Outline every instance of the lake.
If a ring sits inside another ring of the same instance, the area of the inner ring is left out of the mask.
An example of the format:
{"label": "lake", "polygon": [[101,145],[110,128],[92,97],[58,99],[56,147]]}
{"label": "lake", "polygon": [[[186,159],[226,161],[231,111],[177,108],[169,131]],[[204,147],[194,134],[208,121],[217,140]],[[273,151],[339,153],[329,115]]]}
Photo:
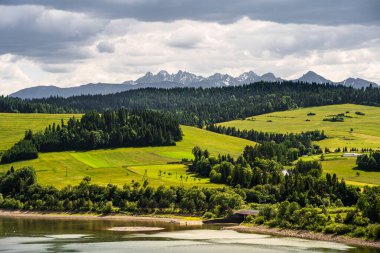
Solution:
{"label": "lake", "polygon": [[[40,252],[108,252],[169,253],[201,253],[205,252],[232,253],[258,252],[266,253],[289,252],[319,252],[373,253],[379,253],[380,250],[353,247],[338,243],[291,238],[254,234],[246,234],[228,230],[221,230],[221,226],[213,225],[208,225],[189,227],[154,221],[145,222],[141,221],[137,222],[96,220],[39,219],[14,217],[10,218],[0,217],[0,252],[25,252],[29,253]],[[160,227],[165,229],[160,231],[139,233],[135,232],[123,232],[106,230],[113,227],[124,227],[127,226],[139,226]]]}

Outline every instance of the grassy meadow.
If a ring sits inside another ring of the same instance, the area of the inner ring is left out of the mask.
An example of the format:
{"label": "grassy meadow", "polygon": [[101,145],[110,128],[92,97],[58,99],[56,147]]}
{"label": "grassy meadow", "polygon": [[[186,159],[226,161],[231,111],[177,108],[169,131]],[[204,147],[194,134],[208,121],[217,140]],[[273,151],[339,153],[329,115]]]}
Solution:
{"label": "grassy meadow", "polygon": [[[343,104],[341,105],[334,105],[315,107],[304,108],[288,111],[276,112],[247,118],[244,120],[237,120],[221,123],[220,124],[225,126],[234,127],[241,129],[253,129],[258,131],[284,133],[299,133],[303,131],[318,130],[324,130],[328,138],[317,143],[322,147],[327,147],[331,149],[346,147],[367,148],[380,149],[380,107],[356,105],[350,104]],[[339,114],[340,113],[345,113],[353,118],[344,117],[344,122],[337,122],[323,121],[324,118],[328,118],[329,115]],[[366,114],[362,116],[354,113],[358,111]],[[317,114],[313,116],[306,115],[311,112]]]}
{"label": "grassy meadow", "polygon": [[[237,120],[221,123],[221,125],[243,129],[253,129],[259,131],[285,133],[299,133],[303,131],[318,130],[324,130],[328,138],[324,140],[317,142],[322,148],[327,147],[333,150],[336,148],[348,147],[380,149],[380,107],[367,106],[348,104],[336,105],[304,108],[289,111],[277,112],[251,117],[244,120]],[[324,171],[330,173],[336,173],[339,178],[344,178],[347,183],[360,186],[369,185],[380,185],[380,172],[371,172],[354,170],[356,158],[344,158],[339,154],[330,154],[326,155],[326,160],[322,162]],[[343,122],[337,122],[323,121],[323,119],[335,114],[344,113],[353,118],[345,117]],[[365,115],[358,115],[354,113],[358,111],[365,113]],[[306,115],[311,112],[317,114],[313,116]],[[310,157],[310,159],[319,159],[319,156],[315,157]],[[359,172],[359,177],[356,173]]]}
{"label": "grassy meadow", "polygon": [[[109,149],[80,152],[72,151],[62,152],[40,153],[38,159],[27,161],[17,162],[12,164],[0,165],[0,173],[4,173],[12,166],[19,168],[25,166],[32,166],[36,169],[39,183],[61,187],[70,184],[77,184],[86,176],[92,177],[92,182],[103,185],[110,183],[121,185],[133,181],[143,182],[145,172],[151,185],[181,185],[190,186],[194,185],[212,187],[218,186],[210,183],[208,179],[198,177],[188,173],[185,165],[177,163],[183,158],[192,158],[191,150],[195,146],[208,149],[212,155],[224,154],[228,153],[236,157],[241,153],[246,145],[255,145],[255,143],[247,140],[214,133],[188,126],[181,126],[184,135],[182,141],[175,146]],[[6,136],[8,144],[2,146],[7,148],[23,137],[25,131],[30,128],[34,130],[43,130],[50,122],[60,122],[61,118],[68,118],[72,115],[50,115],[40,114],[31,116],[23,114],[1,114],[0,129],[8,134],[2,134],[1,139]],[[5,115],[6,121],[2,120]]]}
{"label": "grassy meadow", "polygon": [[49,124],[56,123],[60,123],[62,118],[66,121],[73,116],[80,117],[80,115],[60,114],[26,114],[4,113],[0,113],[0,151],[5,150],[9,148],[16,142],[24,137],[25,131],[30,130],[35,131],[44,130]]}
{"label": "grassy meadow", "polygon": [[[321,161],[324,172],[331,174],[336,173],[339,179],[344,178],[347,184],[355,185],[361,187],[368,185],[380,185],[380,172],[376,172],[357,170],[355,169],[356,165],[356,157],[342,157],[342,153],[332,153],[325,155],[324,161]],[[303,160],[315,160],[320,161],[320,155],[314,155],[316,156],[304,157],[300,158]]]}

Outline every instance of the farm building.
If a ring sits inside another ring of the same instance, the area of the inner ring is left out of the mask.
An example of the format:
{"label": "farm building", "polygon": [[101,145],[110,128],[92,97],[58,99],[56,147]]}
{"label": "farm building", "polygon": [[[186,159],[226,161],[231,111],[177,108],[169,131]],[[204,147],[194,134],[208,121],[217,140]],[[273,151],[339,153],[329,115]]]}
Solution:
{"label": "farm building", "polygon": [[232,216],[235,219],[242,221],[244,221],[248,215],[255,216],[259,213],[259,210],[241,210],[234,212]]}
{"label": "farm building", "polygon": [[362,154],[352,153],[345,153],[341,156],[344,157],[357,157],[361,155]]}

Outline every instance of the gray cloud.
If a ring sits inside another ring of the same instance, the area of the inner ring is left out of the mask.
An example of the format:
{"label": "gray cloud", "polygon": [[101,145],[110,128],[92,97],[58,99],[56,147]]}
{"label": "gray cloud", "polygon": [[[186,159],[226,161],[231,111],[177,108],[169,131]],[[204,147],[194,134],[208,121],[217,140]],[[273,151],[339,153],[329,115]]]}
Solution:
{"label": "gray cloud", "polygon": [[111,82],[116,83],[136,78],[148,71],[154,72],[163,69],[173,72],[183,69],[199,74],[208,75],[217,72],[239,74],[244,71],[252,70],[262,73],[270,71],[287,78],[294,73],[298,75],[312,69],[332,80],[339,81],[349,76],[360,77],[380,83],[378,72],[380,65],[380,17],[378,13],[380,9],[380,0],[323,0],[319,1],[291,0],[202,0],[197,1],[183,0],[111,0],[107,1],[91,0],[67,0],[63,1],[43,0],[20,0],[16,1],[0,0],[0,71],[1,93],[5,94],[23,87],[46,83],[64,86],[92,82]]}
{"label": "gray cloud", "polygon": [[6,5],[25,4],[41,5],[50,8],[86,13],[111,19],[120,18],[132,18],[143,21],[172,21],[182,19],[227,23],[235,21],[245,16],[255,20],[262,20],[283,23],[312,24],[332,25],[345,24],[380,24],[380,1],[376,0],[322,0],[316,1],[294,0],[259,0],[255,1],[245,0],[200,0],[196,1],[192,0],[128,0],[124,1],[116,0],[105,1],[97,0],[67,0],[63,1],[47,0],[21,0],[17,1],[9,0],[3,0],[2,4]]}
{"label": "gray cloud", "polygon": [[10,53],[35,58],[45,62],[55,61],[62,62],[90,57],[90,52],[84,48],[80,47],[93,39],[99,33],[106,22],[102,20],[87,17],[85,14],[81,14],[57,10],[48,9],[38,6],[0,6],[0,34],[3,34],[0,38],[0,54]]}
{"label": "gray cloud", "polygon": [[98,43],[96,47],[97,47],[97,50],[101,53],[113,53],[115,51],[114,46],[112,43],[106,41],[102,41]]}
{"label": "gray cloud", "polygon": [[194,28],[190,26],[184,26],[179,29],[173,32],[169,35],[168,41],[168,45],[175,47],[182,48],[186,49],[187,47],[189,49],[194,48],[205,39],[203,34]]}

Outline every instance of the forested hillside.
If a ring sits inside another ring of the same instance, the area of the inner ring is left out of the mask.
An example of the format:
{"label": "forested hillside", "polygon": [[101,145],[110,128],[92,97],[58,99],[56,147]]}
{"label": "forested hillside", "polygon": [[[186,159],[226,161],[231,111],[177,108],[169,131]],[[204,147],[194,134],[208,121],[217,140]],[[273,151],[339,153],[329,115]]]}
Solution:
{"label": "forested hillside", "polygon": [[355,89],[347,87],[332,85],[311,84],[294,82],[271,83],[265,82],[261,82],[243,86],[235,86],[219,88],[185,88],[163,89],[148,88],[107,95],[81,96],[66,98],[53,97],[44,99],[25,101],[17,99],[0,98],[0,110],[4,112],[18,111],[23,112],[42,112],[59,113],[66,112],[71,113],[95,110],[114,109],[124,107],[130,109],[142,108],[159,110],[176,114],[181,124],[204,126],[206,124],[231,120],[276,111],[288,110],[298,107],[304,107],[335,104],[350,103],[369,105],[380,105],[380,88]]}
{"label": "forested hillside", "polygon": [[131,112],[125,109],[120,109],[116,111],[106,111],[101,114],[94,111],[89,112],[82,116],[80,120],[74,117],[65,122],[62,120],[61,124],[53,124],[46,127],[45,131],[34,133],[30,130],[25,133],[25,137],[4,153],[1,160],[2,164],[21,160],[37,158],[37,151],[45,152],[71,150],[87,150],[103,148],[150,146],[175,145],[175,142],[182,139],[182,134],[177,120],[169,115],[156,112],[143,110]]}

